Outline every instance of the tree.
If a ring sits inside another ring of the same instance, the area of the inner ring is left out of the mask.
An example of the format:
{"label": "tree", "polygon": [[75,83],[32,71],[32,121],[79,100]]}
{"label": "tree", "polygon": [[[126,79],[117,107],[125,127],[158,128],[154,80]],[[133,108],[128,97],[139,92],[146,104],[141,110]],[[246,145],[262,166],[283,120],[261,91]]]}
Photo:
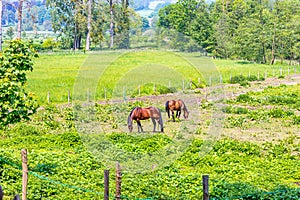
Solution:
{"label": "tree", "polygon": [[210,40],[212,28],[212,24],[209,17],[208,6],[204,0],[179,0],[176,4],[172,4],[165,7],[159,11],[159,18],[158,25],[161,27],[175,30],[184,35],[189,36],[192,38],[200,45],[204,48],[210,46]]}
{"label": "tree", "polygon": [[9,27],[6,32],[6,34],[10,39],[11,40],[12,40],[14,35],[14,31],[13,27]]}
{"label": "tree", "polygon": [[130,15],[129,4],[129,0],[122,0],[121,2],[121,6],[120,11],[118,16],[117,14],[118,19],[117,20],[118,24],[117,29],[117,40],[118,38],[117,44],[119,48],[121,48],[128,49],[130,46],[130,38],[129,34],[130,26],[130,18],[129,20]]}
{"label": "tree", "polygon": [[68,44],[65,44],[67,48],[79,49],[81,45],[81,39],[86,33],[86,28],[87,26],[85,14],[86,14],[86,3],[82,0],[47,0],[46,4],[51,10],[51,15],[52,25],[54,32],[58,33],[60,37],[64,38]]}
{"label": "tree", "polygon": [[87,22],[87,29],[86,44],[86,49],[87,51],[90,50],[90,44],[91,28],[92,12],[92,2],[93,2],[92,0],[88,0],[88,7]]}
{"label": "tree", "polygon": [[26,71],[33,71],[33,64],[32,59],[38,55],[29,45],[24,43],[20,40],[14,40],[9,44],[8,48],[4,50],[3,54],[0,58],[0,121],[0,125],[4,126],[10,124],[16,123],[24,120],[28,120],[30,115],[34,114],[36,112],[37,106],[32,94],[26,92],[24,88],[27,81],[26,75]]}
{"label": "tree", "polygon": [[22,25],[22,20],[23,4],[23,0],[19,0],[19,3],[17,11],[18,11],[18,19],[17,38],[20,39],[21,39]]}
{"label": "tree", "polygon": [[148,29],[149,28],[150,28],[149,20],[145,17],[141,17],[142,21],[142,31],[144,31]]}
{"label": "tree", "polygon": [[2,8],[3,10],[3,4],[2,0],[0,0],[0,52],[2,52],[2,39],[3,41],[2,36],[2,18],[3,14],[1,13],[3,13]]}
{"label": "tree", "polygon": [[110,36],[110,43],[109,47],[112,49],[114,45],[114,34],[115,36],[114,28],[115,24],[114,19],[114,4],[113,0],[108,0],[109,6],[110,22],[110,26],[109,30]]}

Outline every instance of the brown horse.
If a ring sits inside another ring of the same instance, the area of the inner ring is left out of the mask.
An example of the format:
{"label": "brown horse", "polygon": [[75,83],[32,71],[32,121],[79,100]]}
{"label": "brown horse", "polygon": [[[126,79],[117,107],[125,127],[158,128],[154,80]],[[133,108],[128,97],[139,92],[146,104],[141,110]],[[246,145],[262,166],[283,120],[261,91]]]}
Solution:
{"label": "brown horse", "polygon": [[145,120],[151,118],[152,121],[154,126],[153,131],[154,133],[155,131],[156,125],[156,121],[158,122],[161,128],[161,132],[163,132],[163,122],[160,110],[158,108],[154,107],[143,108],[139,107],[135,107],[130,113],[128,117],[127,123],[129,131],[132,132],[133,128],[132,120],[133,121],[134,119],[137,123],[138,127],[138,132],[143,132],[142,126],[140,120]]}
{"label": "brown horse", "polygon": [[189,111],[188,111],[186,106],[182,100],[180,99],[178,100],[171,100],[166,102],[165,107],[167,113],[169,118],[170,118],[170,111],[172,112],[172,116],[174,123],[175,121],[174,111],[176,111],[176,118],[180,118],[181,113],[182,109],[184,113],[183,114],[184,118],[187,119],[189,114]]}

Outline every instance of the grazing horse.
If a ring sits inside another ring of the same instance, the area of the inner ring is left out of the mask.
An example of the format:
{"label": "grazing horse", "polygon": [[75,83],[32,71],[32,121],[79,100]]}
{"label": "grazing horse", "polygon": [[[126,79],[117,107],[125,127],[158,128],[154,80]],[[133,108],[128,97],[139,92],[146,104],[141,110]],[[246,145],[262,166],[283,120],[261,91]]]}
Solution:
{"label": "grazing horse", "polygon": [[175,121],[174,111],[176,111],[176,118],[180,119],[179,118],[181,114],[182,109],[184,113],[183,114],[184,118],[187,119],[189,114],[189,111],[188,111],[186,106],[182,100],[180,99],[178,100],[171,100],[166,102],[165,107],[167,113],[169,118],[170,118],[170,111],[172,112],[172,116],[174,123]]}
{"label": "grazing horse", "polygon": [[155,131],[156,125],[156,121],[158,122],[161,128],[161,132],[163,132],[163,122],[160,110],[158,108],[154,107],[143,108],[139,107],[135,107],[130,113],[128,117],[127,123],[129,131],[132,132],[133,128],[132,122],[134,119],[137,123],[138,127],[138,132],[143,132],[142,126],[140,120],[145,120],[151,118],[152,121],[154,126],[153,131],[154,133]]}

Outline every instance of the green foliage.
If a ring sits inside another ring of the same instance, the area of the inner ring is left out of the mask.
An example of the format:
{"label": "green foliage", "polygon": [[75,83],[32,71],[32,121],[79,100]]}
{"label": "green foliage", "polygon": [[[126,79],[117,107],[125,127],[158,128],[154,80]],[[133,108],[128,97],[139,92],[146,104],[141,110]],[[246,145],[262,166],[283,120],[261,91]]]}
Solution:
{"label": "green foliage", "polygon": [[[299,159],[291,153],[297,151],[297,143],[291,138],[276,144],[271,142],[260,144],[255,144],[251,142],[242,142],[230,139],[223,139],[210,144],[211,150],[203,154],[203,145],[208,142],[195,138],[179,159],[165,167],[142,174],[131,174],[124,170],[122,181],[122,194],[124,198],[134,199],[139,198],[168,199],[197,199],[202,193],[201,176],[206,173],[210,174],[210,190],[211,198],[228,198],[236,196],[246,196],[250,198],[276,199],[280,194],[289,198],[296,197],[300,193],[289,184],[298,180],[300,176],[297,170],[299,166]],[[77,117],[71,115],[72,111],[70,108],[59,108],[55,106],[48,106],[36,113],[31,124],[19,123],[0,133],[0,147],[0,171],[2,185],[9,197],[20,191],[21,185],[21,171],[19,150],[25,146],[28,148],[29,174],[28,197],[33,199],[37,196],[49,199],[97,199],[103,192],[103,170],[108,168],[87,153],[80,137],[73,127],[66,125]],[[118,148],[130,153],[142,155],[158,151],[173,142],[171,137],[166,134],[155,134],[151,135],[118,133],[112,133],[104,136]],[[115,120],[105,116],[117,116],[112,113],[118,113],[124,111],[128,112],[137,105],[144,106],[142,102],[134,102],[129,104],[111,105],[96,105],[96,114],[108,123]],[[242,114],[245,120],[249,113],[254,112],[243,108],[229,106],[223,109],[229,114]],[[47,120],[60,122],[59,128],[52,130],[48,123],[43,123]],[[114,188],[110,187],[110,193],[114,194]],[[111,176],[111,184],[114,185],[114,180]],[[278,187],[284,183],[284,187]]]}
{"label": "green foliage", "polygon": [[283,108],[274,108],[272,109],[268,112],[268,114],[269,116],[275,118],[283,118],[288,117],[294,115],[294,112],[293,112],[289,110],[286,110],[288,111],[281,109]]}
{"label": "green foliage", "polygon": [[127,135],[123,133],[119,134],[118,133],[114,133],[108,136],[111,142],[117,146],[117,147],[125,150],[130,152],[139,153],[149,153],[157,151],[162,148],[166,145],[173,141],[168,137],[164,135],[156,135],[148,137],[139,136]]}
{"label": "green foliage", "polygon": [[6,32],[6,35],[10,38],[8,39],[12,40],[14,35],[14,31],[13,27],[9,27]]}
{"label": "green foliage", "polygon": [[246,81],[246,77],[242,75],[240,75],[232,77],[232,80],[231,78],[230,83],[234,83],[232,84],[239,83],[245,81]]}
{"label": "green foliage", "polygon": [[235,76],[230,79],[230,83],[234,84],[238,83],[242,86],[249,86],[251,85],[247,82],[250,81],[263,81],[266,79],[263,77],[257,78],[257,76],[253,75],[251,75],[247,77],[242,75],[237,75],[239,76]]}
{"label": "green foliage", "polygon": [[174,93],[176,92],[176,88],[174,87],[167,87],[163,85],[151,83],[148,83],[144,85],[139,86],[141,87],[134,90],[130,97],[142,96],[151,95],[158,95],[163,94]]}
{"label": "green foliage", "polygon": [[24,43],[19,40],[15,40],[10,43],[8,47],[4,50],[3,54],[0,58],[0,86],[1,90],[0,95],[0,106],[1,110],[0,115],[0,125],[5,125],[12,124],[18,122],[22,120],[28,120],[30,115],[36,112],[37,105],[34,99],[34,95],[26,92],[24,88],[27,81],[26,75],[26,71],[33,71],[33,57],[37,57],[35,50],[31,48],[28,44]]}
{"label": "green foliage", "polygon": [[44,49],[47,49],[52,50],[57,47],[58,47],[58,43],[53,39],[55,38],[48,38],[42,43],[41,47]]}
{"label": "green foliage", "polygon": [[236,100],[238,102],[246,103],[249,102],[253,101],[253,97],[252,99],[249,95],[245,94],[242,94],[238,96]]}
{"label": "green foliage", "polygon": [[241,107],[225,106],[227,107],[222,108],[222,110],[224,113],[233,114],[247,114],[249,111],[247,108]]}
{"label": "green foliage", "polygon": [[245,128],[246,118],[242,116],[237,116],[239,117],[233,116],[229,116],[228,118],[227,116],[227,120],[228,124],[227,127],[230,128],[238,127],[243,128]]}
{"label": "green foliage", "polygon": [[236,99],[235,102],[242,103],[246,103],[249,105],[254,105],[258,104],[267,105],[280,105],[296,109],[299,109],[300,102],[299,95],[300,97],[299,89],[299,85],[292,86],[280,85],[282,86],[274,87],[270,87],[266,88],[263,92],[247,92],[249,93],[239,95]]}
{"label": "green foliage", "polygon": [[[179,33],[179,36],[182,35],[181,37],[183,40],[183,35],[191,37],[197,44],[208,50],[211,43],[211,38],[209,37],[212,30],[212,26],[211,21],[209,16],[209,12],[207,4],[203,1],[188,0],[180,0],[175,4],[171,4],[159,10],[159,19],[158,24],[159,26],[167,29],[167,32],[170,32],[170,30],[174,29]],[[177,42],[185,42],[182,40],[178,40]],[[171,41],[174,38],[170,37]]]}

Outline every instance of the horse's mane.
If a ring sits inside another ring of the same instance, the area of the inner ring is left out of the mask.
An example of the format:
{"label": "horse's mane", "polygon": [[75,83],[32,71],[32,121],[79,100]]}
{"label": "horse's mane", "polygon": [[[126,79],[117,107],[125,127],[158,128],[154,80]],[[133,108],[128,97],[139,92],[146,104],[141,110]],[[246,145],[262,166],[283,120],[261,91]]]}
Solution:
{"label": "horse's mane", "polygon": [[133,112],[137,107],[134,107],[131,111],[129,115],[130,116],[131,116]]}
{"label": "horse's mane", "polygon": [[183,100],[179,99],[179,101],[181,101],[183,105],[183,109],[188,112],[188,110]]}
{"label": "horse's mane", "polygon": [[128,116],[128,120],[127,121],[128,125],[132,125],[132,123],[131,116],[133,112],[137,107],[136,107],[134,108],[133,108]]}

